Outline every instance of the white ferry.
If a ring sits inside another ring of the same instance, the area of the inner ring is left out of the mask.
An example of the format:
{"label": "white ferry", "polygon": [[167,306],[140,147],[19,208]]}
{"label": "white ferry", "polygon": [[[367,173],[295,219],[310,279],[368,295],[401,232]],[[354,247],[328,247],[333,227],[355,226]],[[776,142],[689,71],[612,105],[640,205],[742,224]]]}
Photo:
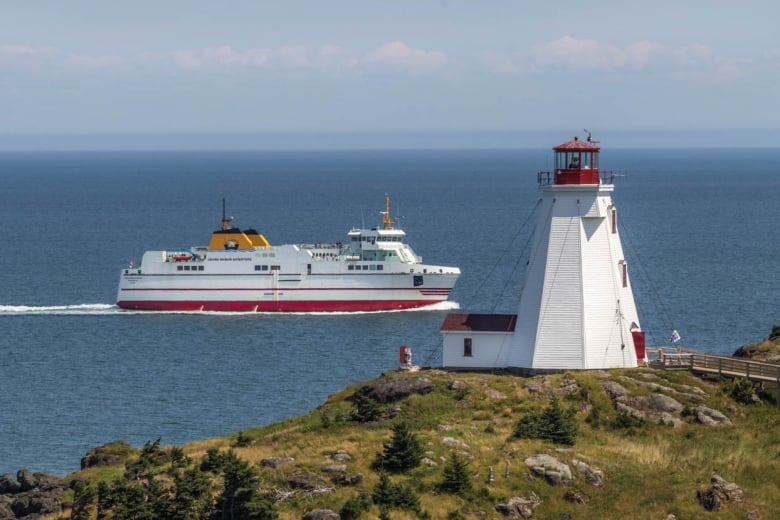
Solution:
{"label": "white ferry", "polygon": [[146,251],[139,265],[131,265],[121,271],[116,305],[124,309],[168,311],[320,312],[351,311],[380,311],[416,308],[446,301],[460,274],[459,268],[424,264],[421,259],[404,240],[405,234],[390,216],[389,197],[386,197],[381,227],[348,231],[348,243],[272,245],[254,229],[239,230],[223,212],[221,228],[213,233],[209,245],[174,251]]}

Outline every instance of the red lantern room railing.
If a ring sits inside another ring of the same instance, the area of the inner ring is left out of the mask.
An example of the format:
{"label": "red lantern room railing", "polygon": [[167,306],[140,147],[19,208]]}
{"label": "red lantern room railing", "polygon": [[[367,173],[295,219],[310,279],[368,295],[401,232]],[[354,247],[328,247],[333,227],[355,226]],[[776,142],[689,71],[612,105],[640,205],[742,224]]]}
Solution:
{"label": "red lantern room railing", "polygon": [[538,180],[540,185],[547,185],[551,184],[560,185],[597,185],[601,182],[611,184],[611,178],[600,180],[599,167],[599,157],[600,147],[593,143],[589,135],[587,141],[582,141],[577,137],[570,141],[557,146],[553,148],[555,154],[554,161],[554,168],[553,172],[543,171],[538,173]]}

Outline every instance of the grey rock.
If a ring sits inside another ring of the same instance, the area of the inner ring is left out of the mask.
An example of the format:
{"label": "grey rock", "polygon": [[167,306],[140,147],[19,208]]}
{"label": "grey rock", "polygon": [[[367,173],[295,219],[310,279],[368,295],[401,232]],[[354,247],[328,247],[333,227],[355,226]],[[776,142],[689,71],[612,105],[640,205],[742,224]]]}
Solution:
{"label": "grey rock", "polygon": [[510,518],[531,518],[534,509],[541,503],[541,499],[532,491],[528,497],[512,497],[507,502],[497,504],[494,509],[499,513]]}
{"label": "grey rock", "polygon": [[8,475],[4,474],[0,476],[0,494],[14,494],[20,492],[22,488],[21,484],[15,479]]}
{"label": "grey rock", "polygon": [[116,465],[122,462],[122,457],[117,452],[129,452],[133,449],[127,441],[119,440],[89,450],[81,460],[81,469],[98,466],[109,466]]}
{"label": "grey rock", "polygon": [[295,459],[291,457],[271,457],[269,458],[265,458],[260,461],[261,465],[266,467],[277,468],[281,467],[283,465],[294,462]]}
{"label": "grey rock", "polygon": [[292,488],[311,490],[315,489],[323,485],[327,482],[321,475],[311,472],[306,472],[304,473],[297,473],[288,478],[288,483]]}
{"label": "grey rock", "polygon": [[566,486],[571,485],[573,478],[571,470],[568,465],[553,456],[545,454],[538,454],[525,459],[524,463],[531,468],[532,472],[539,476],[544,478],[549,484],[556,486]]}
{"label": "grey rock", "polygon": [[352,457],[346,452],[342,450],[340,450],[332,454],[330,458],[335,461],[347,463],[352,461]]}
{"label": "grey rock", "polygon": [[593,468],[586,463],[578,460],[573,460],[572,464],[577,472],[581,475],[589,485],[596,487],[601,487],[604,483],[605,478],[602,470]]}
{"label": "grey rock", "polygon": [[744,494],[741,488],[734,483],[729,482],[718,475],[715,475],[711,478],[710,487],[704,490],[697,491],[697,498],[701,506],[710,511],[719,511],[731,502],[738,503],[744,501]]}
{"label": "grey rock", "polygon": [[697,406],[693,411],[695,418],[701,423],[708,426],[731,426],[732,424],[729,418],[719,411],[705,406]]}
{"label": "grey rock", "polygon": [[466,443],[451,437],[444,437],[441,443],[448,447],[452,448],[463,449],[467,450],[471,448]]}
{"label": "grey rock", "polygon": [[406,378],[392,381],[386,378],[381,378],[378,380],[360,388],[356,392],[371,398],[380,403],[387,403],[399,400],[413,394],[418,394],[423,395],[432,392],[435,387],[432,381],[424,377],[418,377],[416,378]]}
{"label": "grey rock", "polygon": [[305,514],[303,517],[304,520],[340,520],[340,516],[332,510],[326,509],[315,509]]}

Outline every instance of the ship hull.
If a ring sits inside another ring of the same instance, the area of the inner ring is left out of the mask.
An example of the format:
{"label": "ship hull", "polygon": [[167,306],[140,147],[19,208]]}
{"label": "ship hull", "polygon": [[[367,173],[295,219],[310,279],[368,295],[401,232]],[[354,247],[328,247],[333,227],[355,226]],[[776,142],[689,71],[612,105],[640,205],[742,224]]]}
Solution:
{"label": "ship hull", "polygon": [[284,312],[337,312],[386,311],[419,308],[446,301],[458,277],[458,273],[426,273],[309,275],[303,274],[274,276],[262,275],[237,275],[225,274],[218,276],[196,274],[184,275],[142,274],[141,270],[127,270],[121,277],[117,300],[118,307],[131,310],[176,311]]}
{"label": "ship hull", "polygon": [[371,300],[293,301],[276,302],[260,301],[227,301],[189,300],[167,301],[134,300],[136,301],[121,301],[116,304],[121,308],[132,310],[157,311],[198,312],[342,312],[370,312],[413,309],[427,306],[437,303],[443,300],[387,300],[383,301]]}

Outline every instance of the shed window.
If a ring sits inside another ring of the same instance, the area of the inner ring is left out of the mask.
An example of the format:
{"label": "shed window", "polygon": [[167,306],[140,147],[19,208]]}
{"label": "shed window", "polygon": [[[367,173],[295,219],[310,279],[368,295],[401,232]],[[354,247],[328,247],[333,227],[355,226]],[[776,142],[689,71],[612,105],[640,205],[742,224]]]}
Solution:
{"label": "shed window", "polygon": [[464,357],[472,357],[472,338],[464,338]]}

